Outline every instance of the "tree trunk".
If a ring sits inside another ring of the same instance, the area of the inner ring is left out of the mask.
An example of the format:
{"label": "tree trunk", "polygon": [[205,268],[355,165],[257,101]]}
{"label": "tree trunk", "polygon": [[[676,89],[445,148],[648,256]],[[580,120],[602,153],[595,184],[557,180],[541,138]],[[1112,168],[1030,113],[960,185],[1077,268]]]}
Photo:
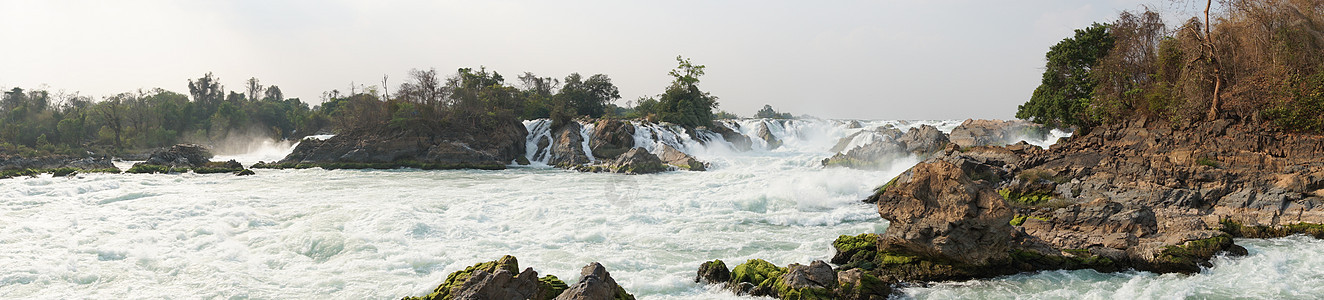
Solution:
{"label": "tree trunk", "polygon": [[1221,104],[1221,91],[1223,80],[1221,69],[1216,53],[1215,47],[1212,41],[1210,17],[1210,9],[1212,4],[1212,0],[1207,0],[1204,12],[1205,17],[1204,36],[1204,40],[1210,62],[1213,67],[1214,77],[1214,84],[1213,97],[1207,117],[1208,120],[1214,120],[1218,118]]}

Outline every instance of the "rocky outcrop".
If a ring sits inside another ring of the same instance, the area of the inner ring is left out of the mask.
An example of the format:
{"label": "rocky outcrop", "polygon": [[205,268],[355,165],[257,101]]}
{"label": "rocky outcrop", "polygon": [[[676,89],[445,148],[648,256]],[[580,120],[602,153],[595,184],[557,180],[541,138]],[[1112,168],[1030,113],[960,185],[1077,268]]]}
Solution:
{"label": "rocky outcrop", "polygon": [[712,142],[709,139],[698,134],[699,131],[708,130],[721,136],[724,140],[728,142],[738,151],[751,151],[753,143],[750,137],[744,135],[721,123],[715,122],[712,126],[706,127],[701,127],[688,131],[693,139],[702,142],[706,144]]}
{"label": "rocky outcrop", "polygon": [[244,167],[235,160],[220,162],[213,162],[209,160],[213,156],[205,146],[194,144],[180,144],[156,150],[144,162],[136,163],[126,172],[131,173],[179,173],[192,171],[199,174],[218,173],[237,173],[243,171]]}
{"label": "rocky outcrop", "polygon": [[663,163],[682,169],[693,171],[705,171],[707,167],[707,163],[700,161],[693,157],[671,146],[663,144],[661,147],[659,158]]}
{"label": "rocky outcrop", "polygon": [[328,169],[349,168],[353,169],[410,167],[424,169],[455,169],[460,168],[501,169],[525,154],[527,132],[526,127],[515,119],[480,128],[472,128],[453,126],[446,128],[394,128],[387,126],[364,127],[336,135],[326,140],[306,139],[300,142],[291,153],[279,162],[255,164],[254,168],[301,168],[320,167]]}
{"label": "rocky outcrop", "polygon": [[21,176],[34,176],[38,174],[51,173],[57,176],[65,176],[77,172],[94,172],[117,173],[121,171],[115,167],[110,159],[102,157],[47,156],[32,158],[14,155],[0,155],[0,178],[7,178]]}
{"label": "rocky outcrop", "polygon": [[[948,143],[947,135],[928,125],[921,125],[920,127],[912,128],[905,133],[894,137],[892,133],[900,131],[893,128],[881,128],[871,133],[856,133],[860,134],[876,134],[871,142],[835,155],[822,161],[823,166],[836,166],[860,169],[885,169],[890,167],[894,161],[900,158],[912,155],[927,155],[939,149]],[[850,140],[843,139],[836,148],[846,148]],[[846,138],[853,139],[856,137],[852,136]]]}
{"label": "rocky outcrop", "polygon": [[655,155],[642,148],[634,148],[621,155],[613,161],[606,163],[576,166],[571,168],[576,170],[588,172],[600,172],[629,174],[633,175],[658,173],[668,170],[667,166]]}
{"label": "rocky outcrop", "polygon": [[577,166],[589,163],[590,160],[585,152],[583,144],[582,126],[577,122],[567,122],[554,132],[551,147],[549,151],[550,157],[548,163],[553,166],[570,167]]}
{"label": "rocky outcrop", "polygon": [[724,284],[730,280],[731,276],[730,272],[723,261],[718,260],[702,263],[694,280],[695,283],[713,284]]}
{"label": "rocky outcrop", "polygon": [[571,286],[554,299],[558,300],[632,300],[636,298],[620,287],[603,266],[597,262],[593,262],[581,269],[581,278],[579,282]]}
{"label": "rocky outcrop", "polygon": [[951,131],[950,136],[950,141],[962,147],[987,146],[985,145],[998,146],[1012,144],[1025,139],[1043,140],[1047,136],[1049,129],[1037,124],[1021,120],[980,120],[968,119]]}
{"label": "rocky outcrop", "polygon": [[782,145],[782,141],[775,136],[771,131],[768,126],[769,121],[765,120],[765,121],[760,123],[756,134],[760,139],[764,140],[767,146],[766,150],[772,150],[778,148]]}
{"label": "rocky outcrop", "polygon": [[866,130],[853,133],[839,140],[829,152],[839,153],[848,149],[855,140],[861,138],[861,136],[868,135],[870,139],[874,141],[881,140],[896,140],[905,133],[890,125],[878,127],[872,130]]}
{"label": "rocky outcrop", "polygon": [[594,127],[594,133],[590,139],[589,146],[593,155],[600,159],[613,159],[635,147],[634,142],[635,127],[632,123],[614,119],[608,120],[601,120],[596,123]]}
{"label": "rocky outcrop", "polygon": [[[877,247],[875,275],[903,280],[943,279],[990,276],[1012,271],[1089,268],[1107,272],[1130,268],[1158,272],[1198,273],[1217,253],[1243,254],[1247,251],[1234,243],[1232,237],[1271,237],[1299,233],[1324,235],[1324,182],[1324,137],[1268,131],[1257,125],[1221,120],[1176,128],[1168,123],[1141,119],[1102,127],[1046,150],[1022,143],[1001,147],[948,148],[888,183],[874,196],[881,216],[892,222]],[[930,267],[919,267],[914,261],[930,262]],[[909,262],[905,264],[878,263],[887,260]],[[962,248],[962,244],[980,245],[978,249]]]}
{"label": "rocky outcrop", "polygon": [[566,284],[554,276],[549,275],[539,278],[537,272],[529,267],[520,272],[518,262],[515,257],[507,255],[496,261],[480,263],[459,271],[449,274],[444,282],[434,289],[432,293],[419,297],[406,297],[402,300],[439,300],[462,299],[529,299],[542,300],[553,299],[560,295],[569,288]]}
{"label": "rocky outcrop", "polygon": [[935,127],[927,125],[921,125],[920,127],[912,128],[896,139],[900,143],[904,143],[906,152],[918,154],[922,154],[935,152],[941,149],[949,142],[947,134],[941,132]]}

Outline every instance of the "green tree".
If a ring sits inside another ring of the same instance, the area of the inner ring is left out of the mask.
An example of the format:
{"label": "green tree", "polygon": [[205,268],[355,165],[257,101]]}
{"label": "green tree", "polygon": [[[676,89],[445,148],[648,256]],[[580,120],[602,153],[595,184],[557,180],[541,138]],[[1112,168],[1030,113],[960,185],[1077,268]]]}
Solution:
{"label": "green tree", "polygon": [[1074,36],[1063,40],[1050,48],[1046,55],[1047,61],[1040,86],[1036,88],[1029,101],[1018,107],[1016,117],[1037,123],[1060,127],[1077,126],[1087,129],[1094,123],[1087,113],[1096,83],[1090,72],[1098,63],[1112,49],[1114,41],[1110,34],[1108,25],[1096,23],[1085,29],[1077,29]]}
{"label": "green tree", "polygon": [[718,106],[717,97],[698,89],[699,77],[703,75],[705,66],[694,64],[688,59],[677,56],[678,66],[668,73],[674,78],[671,84],[662,95],[661,94],[655,107],[658,118],[662,121],[669,122],[685,126],[707,126],[712,124],[713,116],[712,110]]}
{"label": "green tree", "polygon": [[760,118],[783,119],[790,119],[794,117],[789,113],[779,113],[769,105],[766,105],[755,114],[755,118]]}

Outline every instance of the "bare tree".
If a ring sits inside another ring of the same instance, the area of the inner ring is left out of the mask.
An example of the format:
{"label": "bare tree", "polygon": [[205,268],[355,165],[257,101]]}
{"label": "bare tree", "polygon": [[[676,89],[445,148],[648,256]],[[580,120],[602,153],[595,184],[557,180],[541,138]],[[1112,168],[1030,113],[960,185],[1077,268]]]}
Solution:
{"label": "bare tree", "polygon": [[246,81],[247,92],[247,96],[249,101],[255,101],[259,100],[262,95],[264,88],[260,83],[258,79],[254,77],[252,77]]}

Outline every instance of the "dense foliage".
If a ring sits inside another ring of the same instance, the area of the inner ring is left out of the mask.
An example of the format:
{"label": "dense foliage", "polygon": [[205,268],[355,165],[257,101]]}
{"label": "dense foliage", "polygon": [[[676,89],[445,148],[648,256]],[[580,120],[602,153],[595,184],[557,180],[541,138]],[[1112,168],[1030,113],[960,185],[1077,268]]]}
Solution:
{"label": "dense foliage", "polygon": [[[1031,100],[1022,106],[1017,116],[1046,124],[1088,126],[1139,117],[1163,119],[1177,125],[1216,119],[1234,119],[1257,123],[1263,122],[1288,131],[1324,133],[1324,2],[1309,0],[1240,0],[1220,2],[1223,10],[1203,19],[1193,18],[1178,27],[1169,29],[1156,12],[1124,13],[1116,21],[1106,27],[1114,43],[1102,58],[1089,65],[1087,82],[1094,84],[1091,94],[1084,98],[1077,98],[1036,91]],[[1054,54],[1066,40],[1050,51],[1043,89],[1059,71],[1054,68]],[[1074,102],[1063,99],[1087,99]]]}
{"label": "dense foliage", "polygon": [[385,130],[417,134],[458,134],[480,132],[526,119],[551,118],[558,125],[579,117],[639,117],[691,126],[711,125],[716,98],[696,88],[704,67],[679,58],[680,66],[671,72],[675,80],[658,99],[644,97],[629,109],[612,104],[621,97],[618,89],[607,75],[597,74],[586,77],[574,72],[562,80],[525,73],[518,77],[521,88],[512,87],[501,74],[481,68],[462,68],[444,79],[435,69],[410,71],[408,79],[393,92],[375,87],[353,87],[349,93],[332,90],[323,94],[321,105],[312,107],[296,98],[287,100],[278,86],[263,86],[255,77],[246,81],[241,92],[227,91],[218,78],[209,73],[200,78],[188,81],[189,95],[158,89],[123,93],[98,100],[76,94],[52,94],[44,90],[10,89],[0,100],[0,154],[44,155],[49,154],[118,154],[141,151],[182,142],[218,144],[232,138],[266,137],[276,139],[296,139],[319,133],[341,133],[359,130]]}
{"label": "dense foliage", "polygon": [[1113,46],[1113,39],[1108,32],[1108,25],[1095,23],[1089,28],[1076,30],[1074,37],[1065,39],[1050,48],[1046,56],[1047,61],[1040,85],[1036,88],[1029,101],[1018,107],[1016,117],[1039,123],[1063,127],[1072,126],[1088,126],[1089,117],[1086,113],[1097,82],[1091,75],[1091,71]]}
{"label": "dense foliage", "polygon": [[249,80],[253,88],[246,94],[231,92],[227,95],[215,76],[209,73],[196,80],[190,80],[190,92],[194,97],[160,89],[120,93],[95,102],[91,97],[74,94],[52,94],[45,90],[26,90],[16,87],[6,91],[0,101],[0,152],[32,155],[53,154],[117,153],[128,150],[163,146],[186,141],[222,140],[230,137],[258,135],[280,138],[295,138],[315,132],[326,121],[298,99],[285,99],[277,86],[264,87],[255,79]]}
{"label": "dense foliage", "polygon": [[775,110],[771,105],[766,105],[753,116],[756,118],[786,119],[790,119],[794,117],[789,113],[780,113]]}
{"label": "dense foliage", "polygon": [[668,73],[674,78],[671,84],[658,98],[655,103],[650,105],[660,121],[668,122],[686,126],[706,126],[711,125],[714,118],[712,110],[718,106],[717,97],[698,89],[699,77],[703,75],[705,66],[692,64],[689,59],[677,56],[678,66]]}

